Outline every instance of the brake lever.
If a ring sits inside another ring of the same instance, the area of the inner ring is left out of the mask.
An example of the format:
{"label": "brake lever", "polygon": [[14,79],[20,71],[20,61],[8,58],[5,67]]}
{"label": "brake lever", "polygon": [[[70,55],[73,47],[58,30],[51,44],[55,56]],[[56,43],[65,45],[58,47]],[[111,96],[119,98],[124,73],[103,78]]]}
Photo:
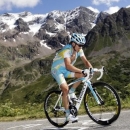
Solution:
{"label": "brake lever", "polygon": [[106,72],[104,73],[108,75],[108,73],[105,67],[103,67],[103,71]]}

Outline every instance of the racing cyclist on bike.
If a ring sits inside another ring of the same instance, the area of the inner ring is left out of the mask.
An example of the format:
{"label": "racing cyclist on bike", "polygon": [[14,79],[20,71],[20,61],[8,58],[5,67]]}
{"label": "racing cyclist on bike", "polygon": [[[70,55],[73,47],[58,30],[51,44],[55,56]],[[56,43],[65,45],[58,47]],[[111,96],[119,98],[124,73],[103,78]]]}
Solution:
{"label": "racing cyclist on bike", "polygon": [[82,48],[86,41],[85,37],[81,34],[73,33],[70,40],[70,43],[64,46],[61,50],[57,52],[52,64],[51,71],[52,75],[55,79],[60,87],[63,93],[62,99],[63,97],[63,103],[65,108],[66,116],[67,121],[71,121],[73,122],[78,121],[78,117],[73,116],[70,112],[69,109],[68,92],[70,95],[70,97],[76,98],[76,95],[74,94],[75,90],[81,82],[78,82],[73,85],[69,91],[69,89],[66,81],[65,78],[79,78],[85,76],[84,72],[83,70],[78,68],[74,66],[74,64],[76,61],[77,57],[81,56],[80,57],[87,68],[93,68],[90,62],[89,62],[84,54],[83,50]]}

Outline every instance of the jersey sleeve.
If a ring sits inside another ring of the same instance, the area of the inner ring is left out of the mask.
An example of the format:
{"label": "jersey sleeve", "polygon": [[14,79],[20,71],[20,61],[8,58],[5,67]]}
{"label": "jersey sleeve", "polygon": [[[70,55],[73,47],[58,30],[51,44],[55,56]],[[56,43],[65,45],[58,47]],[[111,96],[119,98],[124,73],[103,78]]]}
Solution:
{"label": "jersey sleeve", "polygon": [[79,54],[80,57],[84,56],[84,54],[83,49],[80,49]]}
{"label": "jersey sleeve", "polygon": [[66,49],[63,54],[63,58],[67,58],[71,57],[71,53],[69,49]]}

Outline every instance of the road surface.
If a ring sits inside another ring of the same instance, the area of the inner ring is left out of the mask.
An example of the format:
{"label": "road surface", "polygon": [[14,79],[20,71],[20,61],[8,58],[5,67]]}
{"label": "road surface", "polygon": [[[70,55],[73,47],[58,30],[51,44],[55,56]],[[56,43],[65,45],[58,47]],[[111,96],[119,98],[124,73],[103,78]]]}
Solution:
{"label": "road surface", "polygon": [[121,111],[121,113],[117,121],[116,121],[110,125],[108,126],[102,126],[95,123],[91,120],[90,119],[87,115],[85,116],[79,116],[78,115],[79,119],[78,123],[70,123],[68,124],[64,127],[60,129],[53,126],[49,123],[47,119],[31,120],[20,121],[4,122],[0,122],[0,130],[130,130],[130,110],[124,110],[126,111]]}

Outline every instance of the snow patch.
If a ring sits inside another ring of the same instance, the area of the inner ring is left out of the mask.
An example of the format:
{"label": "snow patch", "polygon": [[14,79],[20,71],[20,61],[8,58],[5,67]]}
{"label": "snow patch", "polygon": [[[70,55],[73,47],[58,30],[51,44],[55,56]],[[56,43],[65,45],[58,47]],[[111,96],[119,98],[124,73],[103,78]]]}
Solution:
{"label": "snow patch", "polygon": [[33,32],[35,35],[37,33],[41,26],[41,24],[34,24],[29,26],[30,30],[29,32]]}
{"label": "snow patch", "polygon": [[43,46],[51,50],[52,49],[48,46],[47,45],[45,42],[44,44],[45,40],[41,40],[43,41],[40,41],[41,46]]}

